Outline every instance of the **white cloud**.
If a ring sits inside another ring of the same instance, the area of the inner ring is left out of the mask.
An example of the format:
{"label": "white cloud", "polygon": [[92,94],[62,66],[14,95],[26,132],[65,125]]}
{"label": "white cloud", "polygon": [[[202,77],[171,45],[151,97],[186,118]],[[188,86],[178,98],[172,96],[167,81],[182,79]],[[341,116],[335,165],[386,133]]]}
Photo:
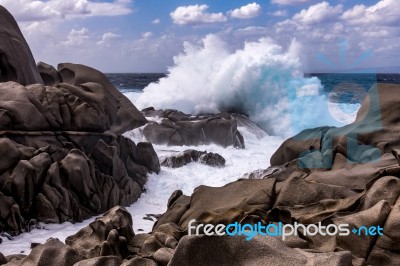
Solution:
{"label": "white cloud", "polygon": [[240,7],[240,8],[229,11],[230,16],[234,18],[244,19],[248,19],[256,17],[260,15],[261,13],[261,6],[257,3],[253,2],[245,6]]}
{"label": "white cloud", "polygon": [[[400,21],[400,7],[395,0],[382,0],[370,6],[362,5],[355,5],[347,10],[341,5],[332,6],[325,2],[314,5],[302,10],[296,14],[290,19],[275,24],[275,36],[282,42],[286,42],[295,37],[302,41],[304,49],[302,53],[308,66],[313,70],[326,70],[330,68],[322,62],[316,59],[316,53],[321,52],[335,64],[336,70],[344,70],[356,67],[371,67],[390,66],[398,65],[398,51],[400,40],[400,32],[398,28]],[[345,39],[349,45],[346,49],[346,54],[344,60],[340,59],[340,51],[338,44],[344,41]],[[372,58],[359,64],[361,56],[366,53],[372,53]]]}
{"label": "white cloud", "polygon": [[146,32],[142,34],[142,38],[147,39],[153,36],[153,33],[151,32]]}
{"label": "white cloud", "polygon": [[89,38],[89,29],[84,27],[80,29],[72,29],[68,35],[66,41],[62,42],[63,45],[68,46],[78,46],[82,44],[85,40]]}
{"label": "white cloud", "polygon": [[159,19],[154,19],[152,22],[152,24],[160,24],[161,20]]}
{"label": "white cloud", "polygon": [[73,0],[76,1],[83,1],[88,2],[90,12],[91,11],[91,16],[115,16],[126,15],[132,13],[133,10],[131,9],[130,4],[133,2],[130,0],[118,0],[111,3],[106,3],[92,2],[85,0]]}
{"label": "white cloud", "polygon": [[279,10],[275,11],[271,13],[268,13],[271,15],[277,17],[283,17],[288,16],[288,14],[287,10]]}
{"label": "white cloud", "polygon": [[19,22],[30,21],[47,20],[60,18],[64,18],[92,16],[115,16],[128,14],[132,12],[131,6],[132,0],[117,0],[111,3],[97,2],[86,0],[70,0],[66,1],[60,0],[50,0],[46,1],[32,0],[0,0],[0,4],[7,8]]}
{"label": "white cloud", "polygon": [[344,7],[340,4],[336,6],[332,6],[327,2],[325,1],[311,6],[307,9],[302,10],[298,13],[293,16],[293,19],[302,23],[307,24],[313,24],[331,21],[331,20],[338,19],[338,15],[342,13]]}
{"label": "white cloud", "polygon": [[101,38],[97,43],[99,45],[105,45],[111,41],[117,39],[119,39],[121,36],[112,32],[107,32],[103,34]]}
{"label": "white cloud", "polygon": [[192,5],[188,6],[182,6],[178,7],[175,11],[171,12],[170,15],[174,23],[179,25],[196,24],[206,23],[223,22],[227,20],[226,16],[221,13],[208,13],[206,12],[209,7],[208,5]]}
{"label": "white cloud", "polygon": [[342,18],[351,24],[362,25],[377,25],[398,26],[400,22],[400,6],[398,0],[380,0],[377,4],[367,7],[364,5],[357,5],[343,13]]}
{"label": "white cloud", "polygon": [[271,0],[271,3],[283,5],[295,5],[305,3],[311,0]]}

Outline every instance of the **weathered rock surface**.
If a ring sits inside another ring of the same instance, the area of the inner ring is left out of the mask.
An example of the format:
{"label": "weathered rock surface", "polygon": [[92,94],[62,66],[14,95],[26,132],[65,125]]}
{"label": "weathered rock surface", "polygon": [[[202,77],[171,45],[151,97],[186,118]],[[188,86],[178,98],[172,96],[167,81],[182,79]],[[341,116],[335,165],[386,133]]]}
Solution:
{"label": "weathered rock surface", "polygon": [[12,16],[4,7],[0,5],[0,82],[10,81],[14,81],[24,85],[38,83],[43,83],[43,82],[36,67],[35,61],[30,49],[21,32],[16,22]]}
{"label": "weathered rock surface", "polygon": [[87,259],[103,256],[115,256],[122,260],[129,255],[128,246],[128,242],[135,236],[132,227],[132,219],[129,213],[123,208],[117,206],[105,213],[103,217],[98,218],[87,226],[82,229],[74,235],[68,237],[65,242],[82,256]]}
{"label": "weathered rock surface", "polygon": [[245,148],[244,140],[237,128],[237,121],[233,116],[228,113],[222,113],[213,115],[193,116],[186,114],[176,110],[155,110],[151,107],[141,110],[146,117],[158,118],[159,122],[154,121],[147,124],[143,129],[143,134],[147,140],[153,143],[158,144],[176,146],[195,146],[213,143],[225,147],[232,146],[240,148]]}
{"label": "weathered rock surface", "polygon": [[292,248],[288,247],[280,238],[268,236],[260,236],[256,237],[250,241],[246,241],[244,237],[234,236],[236,237],[224,236],[208,236],[202,235],[200,236],[186,236],[182,238],[174,253],[173,257],[168,265],[191,265],[195,266],[208,265],[277,265],[285,266],[290,265],[325,265],[333,266],[352,265],[352,257],[349,251],[319,253]]}
{"label": "weathered rock surface", "polygon": [[213,153],[204,151],[200,151],[189,149],[175,155],[162,158],[160,164],[163,166],[174,168],[178,168],[183,166],[191,162],[197,162],[214,167],[221,167],[225,166],[225,160],[222,156],[217,153]]}
{"label": "weathered rock surface", "polygon": [[17,259],[11,260],[5,265],[9,266],[30,265],[46,266],[51,265],[56,265],[65,266],[69,265],[71,266],[75,264],[75,263],[84,259],[83,257],[79,255],[77,251],[59,241],[58,239],[51,238],[45,242],[47,243],[35,247],[29,255],[21,259]]}
{"label": "weathered rock surface", "polygon": [[[132,112],[131,123],[120,123],[129,110],[136,110],[131,103],[123,105],[117,97],[112,98],[102,84],[92,82],[77,86],[62,83],[55,87],[44,86],[40,84],[29,85],[25,87],[15,82],[0,83],[0,152],[4,155],[0,165],[0,203],[1,209],[0,218],[0,230],[12,231],[15,235],[25,229],[26,225],[31,219],[46,222],[80,221],[117,205],[127,205],[133,203],[140,195],[148,172],[160,172],[158,158],[150,143],[141,143],[137,145],[130,140],[114,134],[120,131],[130,130],[135,126],[140,126],[146,121],[140,112]],[[97,70],[89,69],[86,74],[91,75],[99,74]]]}
{"label": "weathered rock surface", "polygon": [[28,256],[24,255],[14,255],[5,257],[0,255],[0,262],[10,266],[29,265],[73,265],[77,266],[84,265],[102,266],[106,265],[167,265],[172,258],[179,239],[184,235],[183,230],[174,224],[166,224],[160,227],[151,234],[143,234],[135,235],[132,228],[132,218],[125,208],[120,206],[116,206],[87,226],[83,228],[75,234],[67,238],[64,245],[57,239],[50,238],[46,243],[36,246]]}
{"label": "weathered rock surface", "polygon": [[[9,131],[0,133],[4,149],[2,152],[13,151],[17,155],[12,155],[8,160],[4,161],[5,166],[1,172],[0,179],[0,228],[15,234],[25,230],[31,219],[39,221],[56,223],[68,221],[81,221],[94,215],[103,212],[116,205],[128,205],[134,202],[141,194],[147,173],[154,170],[138,163],[134,155],[137,150],[135,143],[127,139],[103,133],[73,132],[43,132]],[[127,149],[127,142],[131,148],[130,152],[124,154],[120,151]],[[153,157],[153,161],[157,162],[157,157]],[[141,171],[136,171],[137,167]]]}
{"label": "weathered rock surface", "polygon": [[[49,120],[52,120],[52,129],[73,130],[87,130],[99,132],[110,131],[116,134],[121,134],[129,130],[145,125],[147,121],[144,117],[128,99],[114,87],[104,74],[92,68],[83,65],[67,63],[59,64],[57,72],[53,67],[40,62],[38,65],[41,74],[46,82],[44,86],[33,85],[28,88],[38,99],[48,113]],[[70,117],[64,115],[67,109],[75,111],[70,112]]]}

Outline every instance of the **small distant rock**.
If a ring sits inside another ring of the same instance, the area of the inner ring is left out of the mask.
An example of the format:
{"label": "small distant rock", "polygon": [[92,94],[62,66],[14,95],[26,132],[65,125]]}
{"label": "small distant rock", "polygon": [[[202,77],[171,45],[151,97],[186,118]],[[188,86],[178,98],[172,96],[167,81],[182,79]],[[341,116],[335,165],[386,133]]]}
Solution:
{"label": "small distant rock", "polygon": [[167,167],[174,168],[178,168],[183,166],[191,162],[197,162],[214,167],[221,167],[225,166],[225,160],[222,156],[217,153],[213,153],[204,151],[199,151],[190,149],[182,152],[178,154],[173,156],[165,157],[161,160],[161,165]]}
{"label": "small distant rock", "polygon": [[217,153],[213,153],[209,152],[211,153],[206,153],[200,156],[199,159],[200,163],[214,167],[221,167],[225,166],[225,160],[222,156]]}

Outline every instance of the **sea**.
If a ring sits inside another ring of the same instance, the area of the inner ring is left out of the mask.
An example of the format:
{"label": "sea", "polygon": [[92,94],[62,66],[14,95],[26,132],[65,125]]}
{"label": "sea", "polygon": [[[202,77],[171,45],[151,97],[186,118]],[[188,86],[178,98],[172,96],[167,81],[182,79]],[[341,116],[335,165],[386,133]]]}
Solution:
{"label": "sea", "polygon": [[[332,85],[351,81],[357,84],[360,84],[366,87],[371,85],[373,83],[385,83],[400,84],[400,73],[379,73],[375,74],[367,73],[306,73],[305,76],[310,77],[316,77],[320,79],[324,87],[328,88],[332,87]],[[167,77],[168,73],[106,73],[107,78],[123,93],[128,92],[140,92],[151,83],[157,83],[162,78]]]}
{"label": "sea", "polygon": [[[278,70],[269,68],[259,71],[251,66],[239,71],[220,73],[211,70],[208,77],[203,74],[196,75],[197,67],[192,73],[189,66],[185,66],[185,75],[180,69],[173,68],[170,73],[114,73],[106,74],[110,81],[140,109],[150,106],[157,108],[173,108],[193,114],[205,112],[234,111],[247,115],[266,131],[264,135],[256,134],[245,128],[238,128],[245,140],[246,149],[225,148],[215,145],[208,145],[192,147],[188,146],[181,147],[173,146],[153,145],[160,158],[178,153],[191,148],[203,151],[218,153],[226,159],[226,166],[222,168],[214,168],[195,162],[176,169],[161,167],[160,174],[150,174],[143,193],[138,201],[126,207],[132,216],[134,233],[145,233],[151,231],[157,215],[165,213],[170,195],[177,190],[182,190],[184,194],[191,195],[196,187],[202,185],[218,187],[237,180],[247,173],[268,167],[270,158],[285,139],[303,129],[323,125],[339,126],[352,122],[361,103],[368,95],[369,88],[377,83],[393,83],[400,84],[400,74],[342,73],[310,73],[302,75],[293,75],[285,70]],[[50,236],[64,241],[67,236],[74,234],[96,218],[93,217],[80,223],[40,224],[40,228],[22,234],[11,239],[1,236],[0,250],[5,255],[30,253],[32,243],[44,243]],[[136,142],[145,141],[140,128],[124,133],[124,136]]]}

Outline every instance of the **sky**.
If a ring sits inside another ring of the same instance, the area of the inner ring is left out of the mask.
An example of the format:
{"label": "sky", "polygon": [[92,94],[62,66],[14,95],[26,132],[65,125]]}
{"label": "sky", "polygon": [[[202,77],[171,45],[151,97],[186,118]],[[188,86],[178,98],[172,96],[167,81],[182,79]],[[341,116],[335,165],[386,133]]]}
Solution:
{"label": "sky", "polygon": [[68,62],[85,64],[106,72],[166,72],[169,66],[174,64],[173,57],[184,51],[184,42],[201,45],[204,38],[210,34],[218,35],[232,50],[239,49],[246,42],[252,42],[264,37],[270,38],[283,47],[288,47],[293,40],[297,41],[301,48],[300,58],[304,72],[348,71],[354,68],[365,68],[379,70],[400,70],[399,66],[400,36],[400,6],[398,0],[334,0],[330,1],[310,0],[261,0],[255,1],[225,0],[186,0],[49,0],[0,0],[0,4],[7,8],[15,17],[34,55],[36,61],[42,61],[55,66],[59,63]]}

